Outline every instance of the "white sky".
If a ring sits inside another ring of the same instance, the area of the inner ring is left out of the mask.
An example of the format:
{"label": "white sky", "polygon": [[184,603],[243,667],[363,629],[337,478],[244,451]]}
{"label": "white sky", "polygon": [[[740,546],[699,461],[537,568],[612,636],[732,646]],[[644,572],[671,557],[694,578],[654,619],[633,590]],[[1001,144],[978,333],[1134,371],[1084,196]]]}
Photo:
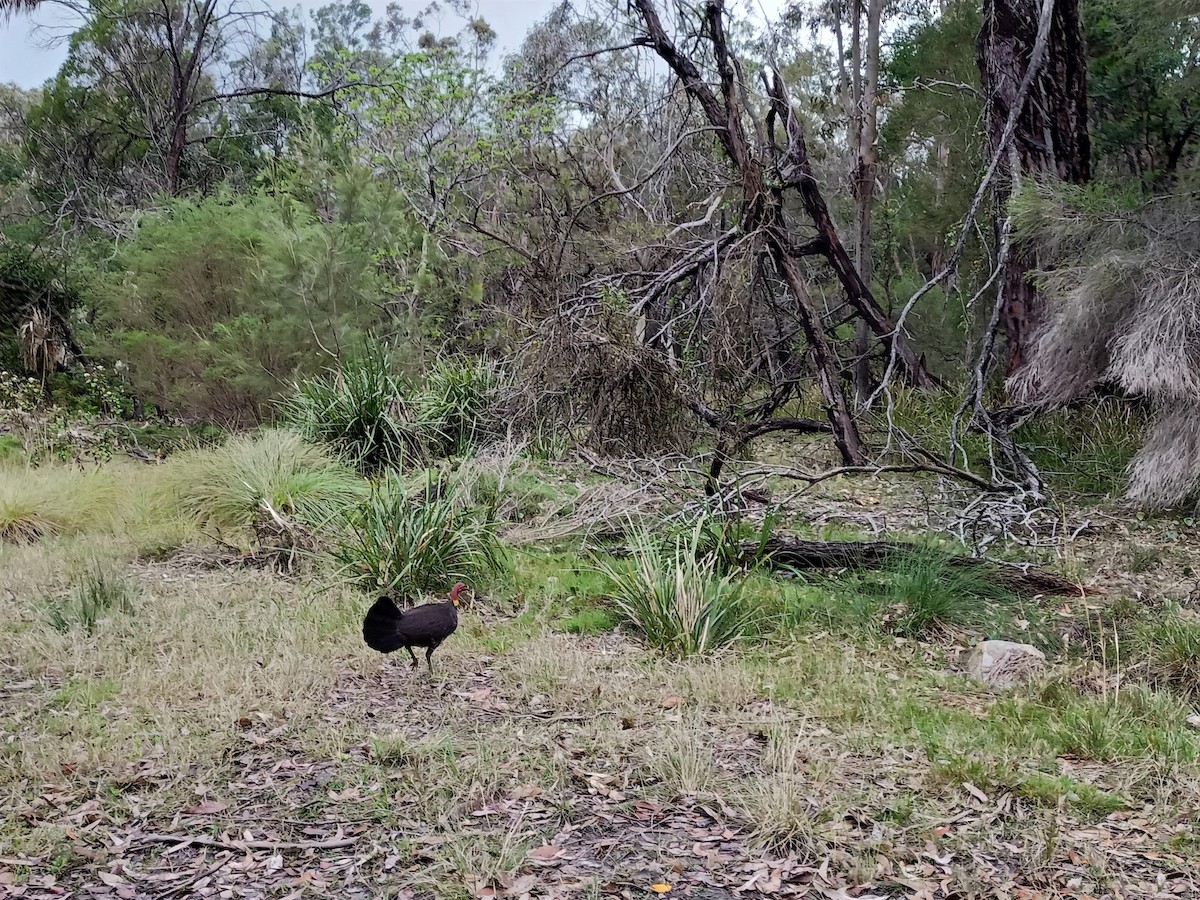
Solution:
{"label": "white sky", "polygon": [[[38,87],[55,74],[67,54],[65,38],[70,35],[72,18],[60,8],[52,3],[43,3],[42,8],[32,16],[19,14],[7,21],[0,19],[0,83],[14,82],[24,88]],[[497,31],[500,54],[517,49],[531,26],[546,16],[558,0],[477,0],[478,12]],[[749,8],[761,16],[763,10],[775,11],[782,7],[784,0],[749,0],[745,3],[730,4],[740,11]],[[398,0],[400,6],[415,13],[429,4],[427,0]],[[308,12],[324,4],[328,0],[301,0],[300,4],[307,20]],[[380,15],[390,0],[366,0]],[[266,0],[266,5],[275,7],[294,6],[296,1]]]}

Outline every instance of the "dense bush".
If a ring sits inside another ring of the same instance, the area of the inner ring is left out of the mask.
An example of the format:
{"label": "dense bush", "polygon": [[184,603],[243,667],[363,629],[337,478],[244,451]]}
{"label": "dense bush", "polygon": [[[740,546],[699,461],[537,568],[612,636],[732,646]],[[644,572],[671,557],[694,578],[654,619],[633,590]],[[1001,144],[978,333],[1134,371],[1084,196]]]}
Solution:
{"label": "dense bush", "polygon": [[420,229],[407,218],[398,199],[383,189],[357,183],[355,171],[342,175],[334,194],[348,207],[330,218],[311,205],[284,195],[222,193],[199,201],[175,200],[163,213],[145,216],[132,240],[122,246],[95,288],[96,315],[87,337],[102,355],[128,363],[133,391],[151,404],[179,416],[242,426],[263,421],[295,378],[317,373],[327,353],[359,343],[370,331],[396,328],[391,300],[400,287],[391,271],[404,266],[381,266],[381,247],[401,256],[420,246]]}

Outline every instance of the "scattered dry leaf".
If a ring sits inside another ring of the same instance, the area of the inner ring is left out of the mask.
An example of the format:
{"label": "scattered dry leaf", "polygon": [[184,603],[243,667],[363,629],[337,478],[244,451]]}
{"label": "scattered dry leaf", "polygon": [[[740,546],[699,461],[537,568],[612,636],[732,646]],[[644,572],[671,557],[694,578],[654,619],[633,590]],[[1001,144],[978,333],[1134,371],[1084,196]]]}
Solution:
{"label": "scattered dry leaf", "polygon": [[206,800],[192,807],[186,808],[185,813],[193,815],[211,815],[216,814],[228,809],[228,804],[220,801],[212,800]]}

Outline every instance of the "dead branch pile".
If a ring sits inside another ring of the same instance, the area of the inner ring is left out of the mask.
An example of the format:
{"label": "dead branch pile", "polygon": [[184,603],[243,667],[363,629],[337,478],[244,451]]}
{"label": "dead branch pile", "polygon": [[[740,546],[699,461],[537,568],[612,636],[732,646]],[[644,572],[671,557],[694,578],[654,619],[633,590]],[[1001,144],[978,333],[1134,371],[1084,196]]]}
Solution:
{"label": "dead branch pile", "polygon": [[695,441],[695,421],[683,401],[672,373],[664,366],[658,355],[634,340],[628,324],[618,321],[618,316],[579,316],[549,318],[524,348],[518,365],[519,381],[507,402],[507,417],[517,432],[534,433],[546,422],[563,422],[583,429],[583,443],[601,454],[645,456],[666,452],[682,452]]}

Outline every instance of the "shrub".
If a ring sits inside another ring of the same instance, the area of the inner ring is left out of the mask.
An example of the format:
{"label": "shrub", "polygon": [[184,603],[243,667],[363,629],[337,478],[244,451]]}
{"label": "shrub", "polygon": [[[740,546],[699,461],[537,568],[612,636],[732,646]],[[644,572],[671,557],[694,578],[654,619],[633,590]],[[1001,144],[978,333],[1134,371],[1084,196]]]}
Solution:
{"label": "shrub", "polygon": [[614,602],[619,613],[652,646],[665,653],[680,657],[711,651],[743,637],[752,627],[753,609],[745,599],[743,585],[735,574],[718,575],[718,556],[701,554],[704,533],[699,524],[688,534],[659,543],[645,530],[634,531],[631,549],[632,568],[602,562],[601,567],[611,581]]}
{"label": "shrub", "polygon": [[258,434],[232,438],[222,446],[179,453],[167,463],[166,479],[173,503],[202,528],[226,532],[252,525],[261,515],[274,513],[318,526],[332,513],[356,502],[365,493],[365,485],[354,472],[323,449],[305,442],[298,434],[285,430],[268,430]]}
{"label": "shrub", "polygon": [[284,407],[285,418],[308,439],[325,445],[363,470],[369,472],[402,465],[411,460],[425,457],[420,431],[407,414],[404,402],[409,387],[392,369],[385,350],[379,345],[370,345],[360,353],[343,361],[339,368],[297,384],[293,395]]}
{"label": "shrub", "polygon": [[498,525],[489,511],[460,502],[455,483],[427,484],[423,491],[412,492],[400,474],[391,472],[372,487],[367,499],[342,513],[338,519],[332,556],[343,577],[356,586],[371,593],[391,593],[398,597],[412,597],[424,592],[445,591],[457,580],[470,581],[502,572],[508,563],[496,533]]}

